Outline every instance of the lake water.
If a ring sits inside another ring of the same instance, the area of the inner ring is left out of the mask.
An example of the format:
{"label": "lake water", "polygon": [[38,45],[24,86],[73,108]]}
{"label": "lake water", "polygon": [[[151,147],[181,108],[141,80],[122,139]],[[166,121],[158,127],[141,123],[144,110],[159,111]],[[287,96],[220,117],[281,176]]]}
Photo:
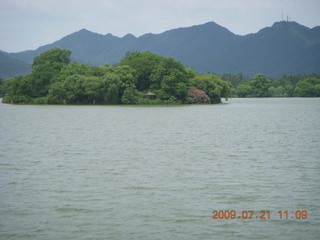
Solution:
{"label": "lake water", "polygon": [[[231,99],[227,104],[174,106],[49,106],[0,104],[0,239],[37,239],[41,240],[72,239],[222,239],[320,239],[320,98],[301,99],[297,98],[275,99],[262,99]],[[235,211],[241,217],[243,211],[254,210],[253,219],[212,219],[213,210]],[[305,210],[310,215],[305,219],[296,219],[292,212]],[[270,212],[270,219],[260,219],[262,209]],[[278,211],[288,211],[288,219],[280,219]]]}

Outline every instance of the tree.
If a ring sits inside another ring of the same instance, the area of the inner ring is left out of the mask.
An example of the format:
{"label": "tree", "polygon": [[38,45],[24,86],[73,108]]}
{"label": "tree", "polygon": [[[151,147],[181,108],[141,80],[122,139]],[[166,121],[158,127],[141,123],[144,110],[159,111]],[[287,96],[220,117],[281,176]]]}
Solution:
{"label": "tree", "polygon": [[65,91],[65,102],[68,104],[85,103],[85,99],[83,86],[84,76],[76,74],[75,74],[66,78],[62,85]]}
{"label": "tree", "polygon": [[98,103],[102,103],[103,99],[102,95],[103,89],[103,84],[101,79],[95,76],[87,76],[89,77],[84,77],[82,84],[83,91],[84,91],[83,95],[85,96],[86,100],[87,103],[91,103],[93,104]]}
{"label": "tree", "polygon": [[0,78],[0,97],[3,97],[5,93],[5,88],[4,79]]}
{"label": "tree", "polygon": [[268,96],[268,92],[270,85],[271,87],[271,83],[270,81],[265,75],[261,74],[256,74],[252,80],[248,82],[252,88],[253,92],[256,96],[262,97],[264,97]]}
{"label": "tree", "polygon": [[[132,89],[136,89],[137,77],[137,71],[127,65],[120,65],[115,68],[114,74],[118,77],[119,81],[118,82],[119,96],[122,96],[124,93],[125,89]],[[126,92],[128,93],[129,90]]]}
{"label": "tree", "polygon": [[150,76],[155,70],[160,62],[162,58],[161,56],[155,54],[148,51],[149,52],[142,52],[136,51],[138,52],[127,52],[125,58],[121,61],[119,65],[126,65],[130,67],[136,71],[137,82],[136,85],[138,90],[140,91],[144,91],[149,89],[150,87]]}
{"label": "tree", "polygon": [[285,88],[281,86],[276,87],[272,86],[270,88],[269,86],[268,92],[268,96],[277,97],[281,97],[285,96]]}
{"label": "tree", "polygon": [[69,50],[63,50],[56,48],[49,50],[34,58],[32,68],[31,78],[32,82],[33,90],[33,97],[39,97],[47,95],[50,83],[52,83],[57,80],[60,72],[63,67],[70,63],[70,59],[71,53]]}
{"label": "tree", "polygon": [[157,68],[150,77],[151,79],[151,89],[161,89],[164,94],[164,100],[173,97],[183,102],[185,101],[187,94],[187,88],[188,78],[192,73],[191,71],[187,71],[185,66],[171,57],[167,58],[163,58]]}
{"label": "tree", "polygon": [[289,82],[283,86],[285,90],[284,89],[285,93],[285,96],[288,97],[293,97],[294,95],[294,88],[290,82]]}
{"label": "tree", "polygon": [[137,74],[136,70],[127,65],[120,65],[115,68],[115,74],[119,77],[121,82],[122,82],[123,87],[132,86],[130,85],[135,85],[137,82]]}
{"label": "tree", "polygon": [[165,98],[175,97],[179,100],[184,101],[186,97],[187,93],[187,86],[185,82],[183,80],[184,74],[176,70],[172,70],[169,74],[164,76],[161,80],[161,90],[165,93],[166,97]]}
{"label": "tree", "polygon": [[52,84],[51,85],[49,89],[48,98],[48,103],[51,104],[64,104],[66,100],[66,90],[64,87],[64,86],[63,82],[56,82]]}
{"label": "tree", "polygon": [[73,62],[67,65],[62,68],[59,74],[58,81],[63,81],[68,77],[76,74],[79,75],[91,76],[91,66],[84,64],[80,64],[76,62]]}
{"label": "tree", "polygon": [[296,95],[300,97],[320,97],[320,79],[314,77],[310,77],[298,82],[295,89]]}
{"label": "tree", "polygon": [[139,93],[134,85],[130,85],[132,86],[127,86],[124,91],[122,96],[121,100],[123,104],[136,104],[138,103]]}
{"label": "tree", "polygon": [[219,103],[221,102],[221,98],[228,98],[229,96],[230,91],[231,87],[230,83],[223,81],[219,76],[212,74],[208,74],[204,75],[198,74],[194,80],[194,86],[199,89],[205,92],[209,97],[211,101],[211,103]]}
{"label": "tree", "polygon": [[7,80],[4,87],[5,87],[7,95],[3,100],[4,103],[21,103],[25,104],[30,102],[33,90],[32,81],[31,83],[30,75],[23,76],[25,77],[20,76],[12,79]]}
{"label": "tree", "polygon": [[246,97],[250,94],[252,93],[252,88],[251,86],[246,84],[241,84],[243,85],[238,85],[236,89],[236,93],[238,97]]}
{"label": "tree", "polygon": [[209,97],[204,91],[197,89],[193,87],[190,87],[188,90],[187,103],[192,104],[203,104],[210,103],[211,101]]}
{"label": "tree", "polygon": [[118,104],[119,102],[119,95],[118,88],[115,83],[112,83],[108,89],[107,91],[106,98],[106,103],[109,104]]}
{"label": "tree", "polygon": [[110,94],[110,91],[111,85],[115,85],[115,87],[117,90],[118,99],[120,97],[121,97],[119,93],[119,89],[121,84],[121,81],[119,76],[113,72],[112,72],[105,74],[102,78],[103,88],[104,98],[104,102],[108,104],[113,104],[115,103],[110,103],[110,96],[108,96],[108,91]]}
{"label": "tree", "polygon": [[88,75],[86,76],[91,76],[100,77],[104,76],[106,73],[111,72],[113,71],[111,67],[109,65],[105,65],[103,66],[91,66],[90,65],[89,70],[86,74]]}

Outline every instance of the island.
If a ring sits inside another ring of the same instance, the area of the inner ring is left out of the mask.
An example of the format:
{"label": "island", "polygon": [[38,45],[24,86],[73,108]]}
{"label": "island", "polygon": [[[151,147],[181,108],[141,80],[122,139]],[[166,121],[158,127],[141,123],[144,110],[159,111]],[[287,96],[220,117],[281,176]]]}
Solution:
{"label": "island", "polygon": [[30,74],[6,80],[5,85],[5,95],[3,99],[3,103],[23,104],[209,104],[220,103],[222,98],[228,98],[231,88],[231,84],[221,79],[218,75],[212,74],[200,74],[171,57],[163,57],[151,52],[127,52],[125,56],[119,63],[112,66],[107,65],[101,66],[92,66],[75,62],[71,62],[71,51],[55,48],[49,50],[34,58],[32,66],[32,71]]}
{"label": "island", "polygon": [[105,105],[128,104],[214,104],[221,103],[221,98],[248,97],[320,97],[320,74],[300,75],[285,75],[280,78],[271,79],[259,72],[251,78],[240,73],[227,73],[220,75],[210,73],[206,74],[199,73],[171,57],[163,57],[149,51],[145,52],[136,51],[127,53],[119,63],[112,66],[107,64],[103,66],[93,66],[86,64],[81,64],[71,60],[71,51],[57,48],[53,48],[35,57],[32,66],[32,72],[27,75],[4,80],[0,78],[0,97],[3,97],[2,103],[23,104],[96,104]]}

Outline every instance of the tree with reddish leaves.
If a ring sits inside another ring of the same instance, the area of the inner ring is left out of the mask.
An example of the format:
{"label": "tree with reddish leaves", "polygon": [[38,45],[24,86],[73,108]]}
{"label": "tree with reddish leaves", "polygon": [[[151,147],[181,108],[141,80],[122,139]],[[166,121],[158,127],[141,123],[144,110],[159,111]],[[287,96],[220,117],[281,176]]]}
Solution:
{"label": "tree with reddish leaves", "polygon": [[192,104],[206,104],[211,102],[210,97],[203,91],[193,87],[189,87],[191,88],[188,88],[187,103]]}

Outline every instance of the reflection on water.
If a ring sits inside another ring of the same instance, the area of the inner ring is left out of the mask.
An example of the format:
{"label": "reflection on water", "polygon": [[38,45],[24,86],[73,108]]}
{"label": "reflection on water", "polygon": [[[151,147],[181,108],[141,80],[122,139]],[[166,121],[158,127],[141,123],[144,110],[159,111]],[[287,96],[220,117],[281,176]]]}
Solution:
{"label": "reflection on water", "polygon": [[[232,99],[226,104],[215,105],[169,106],[22,106],[0,104],[0,239],[7,239],[302,239],[317,239],[320,235],[320,99]],[[234,210],[240,213],[245,210],[270,210],[271,219],[212,219],[212,210]],[[278,211],[308,210],[308,219],[280,219]]]}

